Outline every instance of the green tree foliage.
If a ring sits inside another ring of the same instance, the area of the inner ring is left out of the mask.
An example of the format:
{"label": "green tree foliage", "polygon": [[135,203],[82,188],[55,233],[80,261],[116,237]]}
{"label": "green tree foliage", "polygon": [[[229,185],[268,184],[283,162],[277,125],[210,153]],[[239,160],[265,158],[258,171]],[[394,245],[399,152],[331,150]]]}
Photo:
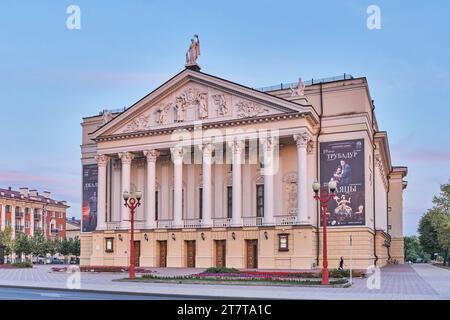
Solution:
{"label": "green tree foliage", "polygon": [[32,244],[32,254],[38,256],[46,256],[46,255],[48,252],[48,243],[45,237],[41,234],[37,234],[33,239]]}
{"label": "green tree foliage", "polygon": [[80,240],[78,236],[74,238],[72,243],[71,244],[71,254],[77,257],[81,256],[80,255]]}
{"label": "green tree foliage", "polygon": [[12,253],[13,249],[12,229],[10,226],[7,226],[4,231],[0,231],[0,242],[4,247],[4,252],[5,256],[9,256]]}
{"label": "green tree foliage", "polygon": [[420,243],[419,238],[415,236],[410,236],[412,237],[404,237],[404,242],[405,260],[407,261],[416,262],[419,258],[426,262],[430,260],[430,255],[424,251]]}
{"label": "green tree foliage", "polygon": [[419,237],[420,243],[425,252],[426,252],[432,256],[436,253],[440,254],[444,259],[444,266],[449,259],[449,246],[450,230],[449,226],[450,216],[450,181],[449,183],[441,185],[441,193],[433,198],[433,207],[426,212],[422,217],[419,223],[419,230],[420,235]]}
{"label": "green tree foliage", "polygon": [[19,233],[16,237],[13,243],[13,250],[20,259],[21,262],[24,254],[26,256],[31,254],[32,250],[32,242],[28,236],[22,233]]}

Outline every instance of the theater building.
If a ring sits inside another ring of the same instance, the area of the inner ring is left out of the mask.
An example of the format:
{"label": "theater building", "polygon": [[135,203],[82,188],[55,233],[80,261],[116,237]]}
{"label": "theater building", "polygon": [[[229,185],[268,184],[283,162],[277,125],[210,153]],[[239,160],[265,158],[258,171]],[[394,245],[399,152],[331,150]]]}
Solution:
{"label": "theater building", "polygon": [[320,267],[322,263],[322,220],[319,206],[313,198],[312,183],[317,179],[325,191],[329,180],[335,180],[338,186],[335,199],[330,200],[327,214],[329,267],[336,268],[342,255],[348,262],[351,244],[353,267],[382,266],[393,260],[403,264],[403,193],[407,168],[392,165],[387,133],[379,129],[366,78],[347,76],[254,89],[203,72],[196,66],[189,66],[128,108],[114,112],[105,111],[82,120],[83,212],[81,242],[81,265],[100,266],[127,266],[129,262],[130,242],[130,211],[123,205],[122,192],[143,191],[142,205],[136,211],[135,232],[135,263],[147,267],[200,267],[223,266],[239,268],[280,269],[308,269]]}
{"label": "theater building", "polygon": [[0,189],[0,230],[3,231],[9,227],[12,231],[12,238],[15,238],[18,234],[22,233],[26,235],[33,236],[40,234],[44,235],[48,239],[64,239],[66,230],[66,212],[69,207],[65,201],[52,200],[50,192],[45,191],[40,195],[37,190],[29,190],[29,188],[20,188],[19,192],[10,188],[6,189]]}

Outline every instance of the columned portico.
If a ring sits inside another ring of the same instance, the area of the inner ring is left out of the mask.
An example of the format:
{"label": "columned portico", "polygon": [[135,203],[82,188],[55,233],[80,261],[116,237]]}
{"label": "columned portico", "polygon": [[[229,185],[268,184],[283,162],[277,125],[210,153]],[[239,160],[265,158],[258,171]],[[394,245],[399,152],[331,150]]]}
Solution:
{"label": "columned portico", "polygon": [[158,150],[145,150],[144,154],[147,160],[147,187],[145,201],[145,205],[146,209],[145,214],[145,224],[146,228],[155,228],[156,224],[155,215],[155,203],[156,181],[156,161],[160,153]]}
{"label": "columned portico", "polygon": [[[122,162],[122,183],[121,194],[126,191],[130,192],[131,182],[131,165],[133,158],[134,160],[134,155],[128,152],[119,153],[119,157]],[[121,228],[127,228],[130,226],[130,222],[129,209],[122,205],[121,206]]]}
{"label": "columned portico", "polygon": [[173,207],[173,223],[175,227],[181,227],[183,224],[183,165],[184,149],[180,146],[176,146],[178,147],[171,148],[172,158],[174,166],[174,184]]}
{"label": "columned portico", "polygon": [[96,158],[98,165],[98,183],[97,206],[97,230],[104,230],[106,226],[106,216],[107,182],[106,178],[107,176],[107,165],[110,158],[104,155],[98,155]]}
{"label": "columned portico", "polygon": [[307,183],[307,176],[308,172],[307,163],[307,149],[308,145],[311,140],[311,137],[306,131],[301,133],[294,135],[294,139],[296,143],[297,149],[297,223],[302,224],[307,224],[311,223],[307,210],[308,206],[308,197],[310,188]]}

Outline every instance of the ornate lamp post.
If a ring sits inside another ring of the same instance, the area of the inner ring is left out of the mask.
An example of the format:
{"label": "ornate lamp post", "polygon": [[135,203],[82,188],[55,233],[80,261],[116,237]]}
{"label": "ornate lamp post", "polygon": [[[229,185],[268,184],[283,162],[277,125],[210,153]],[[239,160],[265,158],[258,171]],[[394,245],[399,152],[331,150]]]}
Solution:
{"label": "ornate lamp post", "polygon": [[141,204],[142,192],[138,191],[134,192],[134,197],[131,197],[129,191],[124,191],[123,196],[124,202],[124,206],[130,209],[131,236],[130,243],[130,257],[129,276],[130,280],[135,278],[135,273],[134,240],[134,219],[135,211]]}
{"label": "ornate lamp post", "polygon": [[329,191],[328,193],[319,195],[320,187],[320,182],[315,181],[312,186],[313,190],[315,194],[314,199],[319,201],[321,205],[323,214],[323,257],[322,280],[322,285],[329,285],[329,272],[328,267],[327,246],[327,213],[328,201],[335,197],[334,193],[337,187],[336,181],[330,181],[328,185]]}

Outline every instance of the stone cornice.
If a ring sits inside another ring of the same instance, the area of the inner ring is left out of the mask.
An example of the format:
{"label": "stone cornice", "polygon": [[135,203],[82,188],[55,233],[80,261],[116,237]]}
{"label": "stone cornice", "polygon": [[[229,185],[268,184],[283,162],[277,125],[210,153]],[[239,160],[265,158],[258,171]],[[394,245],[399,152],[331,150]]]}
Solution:
{"label": "stone cornice", "polygon": [[[310,113],[297,112],[289,113],[271,115],[242,119],[235,119],[210,123],[201,124],[202,129],[207,129],[229,127],[244,125],[250,125],[259,123],[263,123],[281,121],[302,118],[304,118],[314,126],[316,123]],[[150,136],[170,134],[174,132],[182,130],[193,131],[195,127],[200,127],[198,124],[192,124],[181,126],[134,132],[130,133],[124,133],[106,136],[100,136],[95,139],[96,142],[111,141]]]}

